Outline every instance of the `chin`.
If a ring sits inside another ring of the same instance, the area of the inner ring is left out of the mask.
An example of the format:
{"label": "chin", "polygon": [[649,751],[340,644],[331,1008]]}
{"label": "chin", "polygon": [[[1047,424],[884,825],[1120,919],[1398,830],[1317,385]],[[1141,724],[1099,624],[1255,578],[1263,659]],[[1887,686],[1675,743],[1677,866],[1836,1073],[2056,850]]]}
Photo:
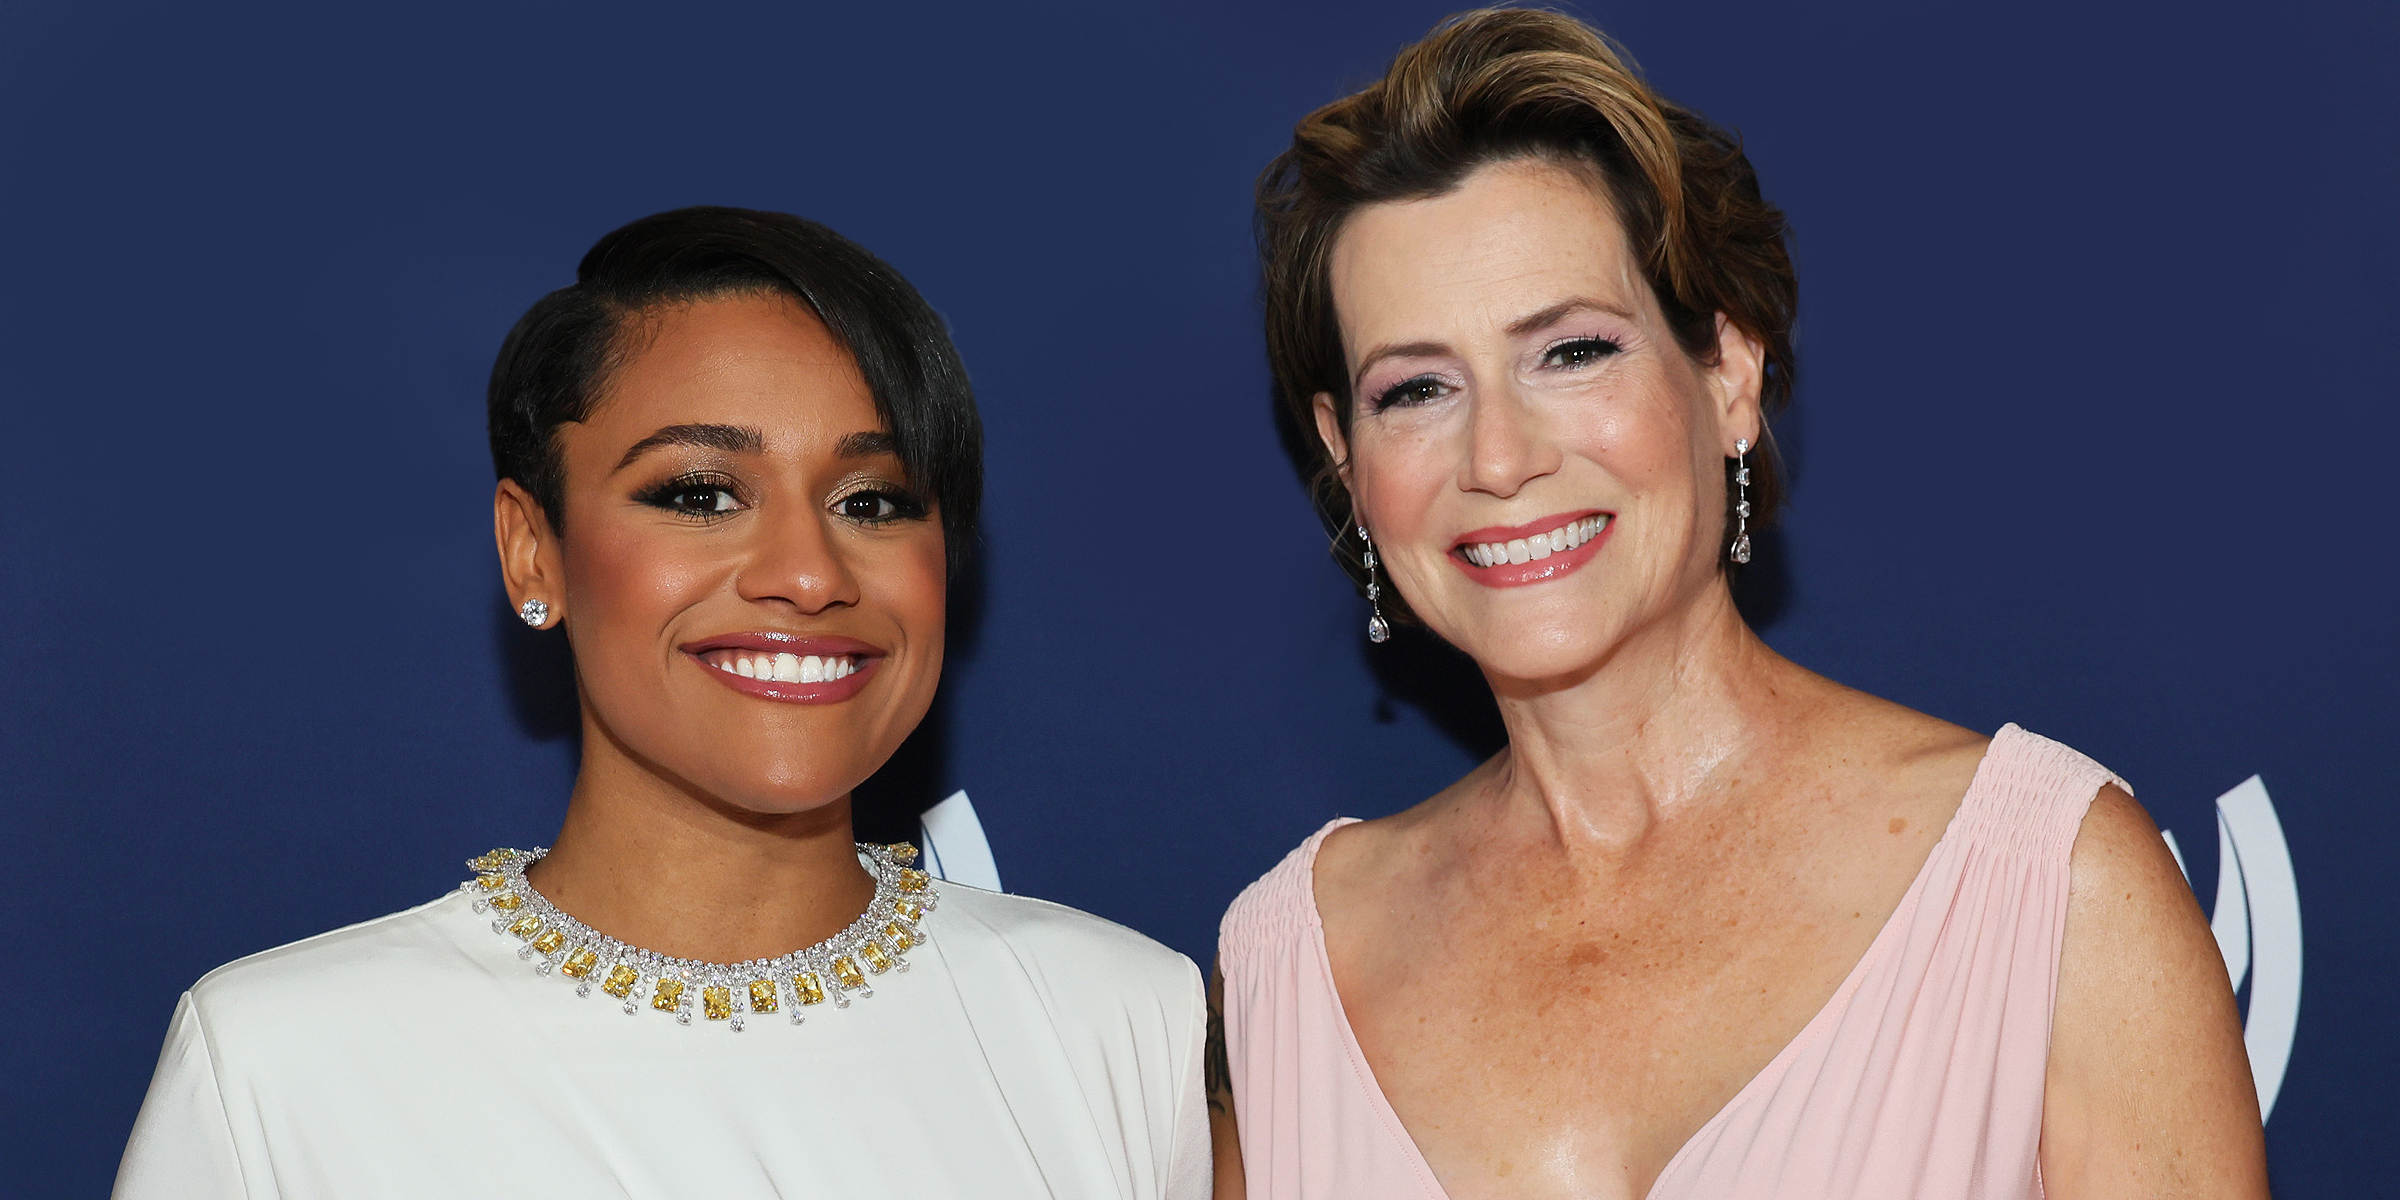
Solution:
{"label": "chin", "polygon": [[1614,629],[1595,628],[1590,622],[1520,620],[1490,624],[1476,631],[1475,636],[1448,639],[1468,655],[1484,673],[1491,677],[1531,682],[1579,676],[1598,665],[1618,639]]}
{"label": "chin", "polygon": [[725,786],[714,791],[716,798],[733,808],[763,816],[792,816],[824,808],[847,797],[855,784],[845,786],[835,780],[819,779],[789,781],[756,779],[741,781],[727,781]]}

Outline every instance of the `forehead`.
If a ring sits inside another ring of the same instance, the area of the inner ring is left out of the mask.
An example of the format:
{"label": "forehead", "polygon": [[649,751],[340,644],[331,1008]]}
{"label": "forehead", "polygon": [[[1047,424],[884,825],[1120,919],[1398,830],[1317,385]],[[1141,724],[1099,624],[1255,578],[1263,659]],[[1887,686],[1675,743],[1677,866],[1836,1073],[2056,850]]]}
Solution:
{"label": "forehead", "polygon": [[722,423],[751,426],[765,433],[769,449],[796,449],[882,426],[870,391],[852,356],[808,307],[779,293],[716,297],[670,306],[639,316],[623,333],[622,358],[610,373],[585,426],[604,440],[620,435],[629,442],[667,424]]}
{"label": "forehead", "polygon": [[1431,325],[1484,320],[1502,325],[1569,297],[1614,301],[1630,311],[1643,311],[1650,298],[1603,185],[1590,174],[1541,160],[1523,159],[1484,165],[1451,190],[1438,196],[1370,205],[1351,215],[1335,242],[1329,266],[1335,308],[1353,355],[1367,343],[1442,335]]}

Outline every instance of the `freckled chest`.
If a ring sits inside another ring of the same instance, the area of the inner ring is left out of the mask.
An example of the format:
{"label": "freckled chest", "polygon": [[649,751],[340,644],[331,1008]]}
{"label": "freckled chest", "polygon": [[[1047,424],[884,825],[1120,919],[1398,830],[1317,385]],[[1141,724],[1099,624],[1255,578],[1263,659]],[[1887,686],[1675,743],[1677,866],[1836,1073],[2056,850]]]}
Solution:
{"label": "freckled chest", "polygon": [[1822,832],[1753,828],[1664,840],[1604,881],[1526,868],[1530,856],[1478,855],[1447,876],[1396,880],[1373,895],[1328,896],[1327,938],[1346,1014],[1379,1084],[1453,1197],[1639,1194],[1673,1154],[1810,1021],[1870,944],[1913,874],[1911,847],[1852,863],[1855,885],[1828,889]]}

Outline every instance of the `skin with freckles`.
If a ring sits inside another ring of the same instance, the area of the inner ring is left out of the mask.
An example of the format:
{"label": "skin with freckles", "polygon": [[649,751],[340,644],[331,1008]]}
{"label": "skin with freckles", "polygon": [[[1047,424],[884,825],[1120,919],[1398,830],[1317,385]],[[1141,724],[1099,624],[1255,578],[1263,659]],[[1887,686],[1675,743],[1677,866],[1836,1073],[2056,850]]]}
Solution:
{"label": "skin with freckles", "polygon": [[[946,585],[943,535],[934,508],[911,488],[853,359],[806,307],[775,293],[729,295],[670,306],[636,317],[588,420],[561,428],[565,504],[559,530],[513,480],[495,493],[496,534],[512,603],[544,598],[574,649],[583,726],[583,759],[560,836],[528,876],[555,904],[606,934],[668,955],[726,962],[781,955],[835,934],[867,906],[873,883],[852,854],[850,792],[883,764],[929,708],[942,666]],[[863,684],[837,702],[802,703],[746,692],[704,657],[709,642],[733,635],[832,640],[857,652]]]}
{"label": "skin with freckles", "polygon": [[[1725,461],[1761,434],[1759,344],[1721,320],[1712,353],[1693,356],[1675,342],[1599,182],[1585,170],[1527,158],[1487,165],[1441,196],[1362,208],[1335,240],[1330,274],[1354,395],[1317,397],[1317,420],[1388,579],[1432,631],[1473,656],[1498,699],[1510,747],[1416,808],[1335,832],[1317,858],[1315,888],[1339,996],[1378,1083],[1453,1200],[1641,1197],[1680,1148],[1822,1009],[1897,906],[1957,807],[1989,739],[1817,677],[1764,646],[1736,613],[1722,567]],[[2077,841],[2045,1121],[2042,1173],[2050,1196],[2265,1195],[2257,1112],[2232,996],[2204,921],[2147,816],[2114,787],[2101,791]],[[1466,551],[1492,534],[1605,513],[1597,549],[1540,581],[1504,587]],[[1220,1153],[1220,1195],[1240,1194],[1238,1159]],[[1230,1093],[1219,1092],[1217,1119],[1231,1130]]]}

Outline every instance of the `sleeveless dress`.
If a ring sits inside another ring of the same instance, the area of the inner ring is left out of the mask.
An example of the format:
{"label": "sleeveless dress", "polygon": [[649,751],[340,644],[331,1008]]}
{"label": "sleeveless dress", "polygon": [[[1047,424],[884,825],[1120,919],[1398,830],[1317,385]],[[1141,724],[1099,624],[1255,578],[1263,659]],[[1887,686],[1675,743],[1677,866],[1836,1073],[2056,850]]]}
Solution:
{"label": "sleeveless dress", "polygon": [[[2083,814],[2101,786],[2121,779],[2067,747],[2009,725],[1994,737],[1959,808],[1895,911],[1830,1000],[1783,1049],[1673,1156],[1648,1193],[1651,1200],[1888,1197],[1996,1200],[2041,1197],[2038,1162],[2052,1008],[2068,900],[2069,860]],[[1337,996],[1313,891],[1313,864],[1319,845],[1345,818],[1326,825],[1237,898],[1221,925],[1220,957],[1226,1039],[1248,1195],[1254,1200],[1447,1200],[1436,1178],[1376,1082]]]}

